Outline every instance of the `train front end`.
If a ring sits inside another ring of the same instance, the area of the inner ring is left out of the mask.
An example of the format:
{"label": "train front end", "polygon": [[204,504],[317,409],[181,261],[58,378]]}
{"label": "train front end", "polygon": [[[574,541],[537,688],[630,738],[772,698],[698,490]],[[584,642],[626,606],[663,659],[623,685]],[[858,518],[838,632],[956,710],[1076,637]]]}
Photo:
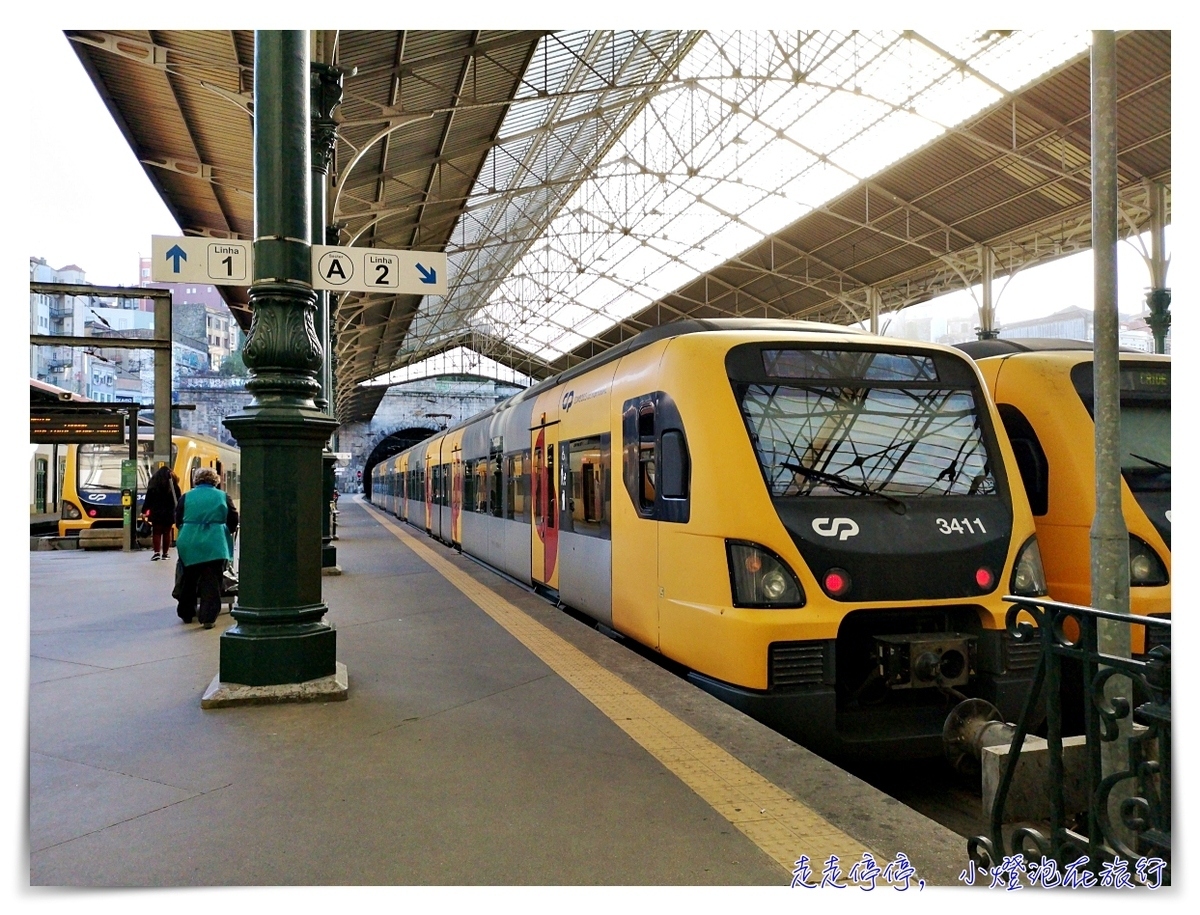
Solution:
{"label": "train front end", "polygon": [[1037,655],[1005,634],[1006,594],[1044,595],[1045,583],[1032,520],[1007,441],[996,434],[998,419],[972,362],[948,349],[845,332],[801,336],[697,335],[675,339],[663,361],[663,374],[693,372],[694,382],[672,392],[689,431],[692,513],[687,527],[659,529],[659,566],[664,583],[660,630],[661,651],[690,664],[697,684],[805,745],[833,757],[925,757],[942,753],[942,729],[949,711],[965,697],[984,697],[1015,721],[1032,677]]}

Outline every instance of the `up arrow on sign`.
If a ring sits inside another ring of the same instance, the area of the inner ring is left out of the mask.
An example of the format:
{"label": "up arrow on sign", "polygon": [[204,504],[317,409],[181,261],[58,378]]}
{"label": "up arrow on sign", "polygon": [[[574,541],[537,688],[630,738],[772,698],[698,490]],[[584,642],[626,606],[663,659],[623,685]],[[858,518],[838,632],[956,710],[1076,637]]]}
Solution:
{"label": "up arrow on sign", "polygon": [[447,295],[446,270],[447,256],[441,252],[424,252],[361,247],[347,247],[314,245],[312,252],[312,281],[314,288],[333,291],[381,292],[394,294]]}
{"label": "up arrow on sign", "polygon": [[224,285],[249,286],[251,279],[252,248],[248,241],[224,240],[193,236],[185,237],[152,236],[152,281]]}

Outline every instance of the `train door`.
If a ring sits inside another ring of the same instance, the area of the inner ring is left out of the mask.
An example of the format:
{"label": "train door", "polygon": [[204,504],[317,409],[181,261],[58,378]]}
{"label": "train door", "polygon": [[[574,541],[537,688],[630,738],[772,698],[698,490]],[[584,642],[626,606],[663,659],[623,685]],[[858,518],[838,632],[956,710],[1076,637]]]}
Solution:
{"label": "train door", "polygon": [[434,521],[434,493],[435,485],[434,470],[439,467],[437,450],[431,447],[426,450],[424,457],[424,482],[422,495],[424,502],[424,529],[432,534]]}
{"label": "train door", "polygon": [[450,508],[449,535],[448,539],[454,544],[461,548],[461,521],[463,497],[463,485],[464,479],[461,444],[456,443],[451,450],[452,459],[450,463],[449,498]]}
{"label": "train door", "polygon": [[400,459],[398,463],[397,502],[397,516],[404,521],[408,521],[408,497],[410,490],[408,483],[409,457],[406,453]]}
{"label": "train door", "polygon": [[558,496],[556,456],[558,449],[559,425],[556,421],[547,423],[543,422],[532,429],[532,484],[533,494],[532,554],[532,581],[557,591],[559,586],[558,551],[559,539]]}
{"label": "train door", "polygon": [[658,367],[666,343],[645,347],[623,358],[612,391],[612,406],[621,410],[615,418],[614,436],[620,430],[621,446],[612,443],[613,460],[621,462],[612,469],[612,627],[656,649],[660,646],[659,599],[662,595],[659,578],[659,524],[655,511],[657,472],[655,439],[657,398],[654,393],[659,384]]}

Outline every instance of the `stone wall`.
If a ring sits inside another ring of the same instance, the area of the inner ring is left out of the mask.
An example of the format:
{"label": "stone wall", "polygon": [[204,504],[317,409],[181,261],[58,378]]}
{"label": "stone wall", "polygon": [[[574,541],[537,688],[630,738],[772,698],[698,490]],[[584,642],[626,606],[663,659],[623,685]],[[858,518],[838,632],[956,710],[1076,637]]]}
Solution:
{"label": "stone wall", "polygon": [[253,396],[245,389],[246,377],[228,377],[201,375],[181,376],[174,388],[178,404],[195,404],[195,410],[182,410],[178,412],[180,426],[183,431],[205,435],[229,444],[237,444],[221,422],[225,417],[240,410],[251,402]]}
{"label": "stone wall", "polygon": [[465,380],[430,378],[391,387],[384,396],[371,421],[343,424],[336,433],[335,451],[352,454],[349,463],[339,475],[339,489],[349,492],[357,490],[359,473],[374,450],[388,436],[407,429],[424,429],[431,434],[462,422],[523,390],[518,386],[489,379]]}
{"label": "stone wall", "polygon": [[[357,488],[358,475],[377,446],[389,436],[407,429],[427,430],[431,434],[459,423],[522,391],[519,386],[487,379],[463,380],[433,378],[392,386],[385,394],[371,421],[342,424],[335,434],[334,451],[351,454],[349,462],[339,473],[339,489],[351,492]],[[242,409],[252,401],[252,395],[245,389],[246,377],[227,377],[212,375],[181,376],[175,388],[178,403],[195,405],[195,410],[177,412],[182,431],[206,435],[231,444],[237,444],[222,424],[225,417]]]}

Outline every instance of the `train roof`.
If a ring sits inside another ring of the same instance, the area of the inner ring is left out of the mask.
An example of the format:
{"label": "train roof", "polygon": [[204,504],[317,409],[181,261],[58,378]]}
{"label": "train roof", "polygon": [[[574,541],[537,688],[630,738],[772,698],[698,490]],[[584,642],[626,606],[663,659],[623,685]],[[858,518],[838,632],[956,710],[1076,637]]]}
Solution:
{"label": "train roof", "polygon": [[[1093,342],[1071,339],[1022,337],[1024,338],[997,338],[971,341],[955,344],[954,348],[959,349],[975,360],[989,357],[1025,353],[1083,351],[1093,352],[1094,348]],[[1141,351],[1123,347],[1118,352],[1129,353],[1136,353]]]}
{"label": "train roof", "polygon": [[723,318],[703,319],[689,318],[650,328],[625,341],[619,343],[565,371],[542,381],[513,398],[514,402],[521,401],[658,341],[694,333],[718,331],[778,331],[812,333],[865,334],[865,332],[851,327],[820,322],[758,318]]}
{"label": "train roof", "polygon": [[[558,374],[545,379],[521,392],[466,420],[432,435],[450,433],[476,422],[483,416],[492,415],[540,394],[544,391],[661,340],[695,333],[721,331],[756,331],[873,336],[866,331],[844,325],[800,320],[757,318],[688,318],[650,328]],[[926,343],[929,347],[938,345]]]}

